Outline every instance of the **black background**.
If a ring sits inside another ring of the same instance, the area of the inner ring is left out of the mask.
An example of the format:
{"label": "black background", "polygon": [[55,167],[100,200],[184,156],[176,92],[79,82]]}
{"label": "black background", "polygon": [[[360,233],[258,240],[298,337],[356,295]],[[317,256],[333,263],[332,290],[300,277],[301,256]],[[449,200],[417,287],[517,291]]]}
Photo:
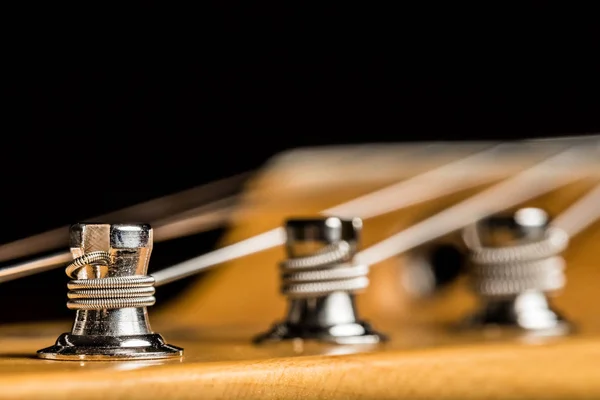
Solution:
{"label": "black background", "polygon": [[[86,17],[108,14],[120,21],[92,23],[89,18],[74,18],[79,27],[65,30],[60,38],[53,35],[64,28],[58,20],[36,33],[28,44],[12,43],[19,50],[14,57],[6,53],[5,97],[1,144],[2,196],[0,242],[6,242],[257,167],[277,152],[298,146],[385,141],[504,139],[593,133],[600,131],[598,76],[598,32],[591,10],[569,10],[544,3],[523,3],[512,9],[427,5],[423,9],[333,6],[290,7],[268,4],[245,6],[228,4],[203,6],[201,10],[166,9],[148,4],[124,10],[85,10]],[[60,277],[55,272],[2,285],[2,297],[10,298],[26,287],[40,287]],[[218,231],[191,238],[181,245],[194,254],[211,249],[222,232]],[[182,257],[179,248],[163,249],[159,265],[166,265]],[[89,23],[96,36],[88,41],[82,28]],[[58,309],[40,311],[40,317],[56,315]],[[57,296],[65,296],[61,285]]]}

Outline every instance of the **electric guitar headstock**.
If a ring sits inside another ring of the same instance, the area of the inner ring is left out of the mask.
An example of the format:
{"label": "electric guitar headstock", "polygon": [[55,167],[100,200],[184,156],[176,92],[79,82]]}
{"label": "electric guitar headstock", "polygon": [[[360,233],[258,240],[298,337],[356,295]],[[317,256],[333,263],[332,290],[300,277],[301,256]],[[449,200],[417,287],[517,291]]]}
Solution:
{"label": "electric guitar headstock", "polygon": [[[0,246],[0,260],[35,251],[58,251],[0,270],[0,280],[16,279],[56,267],[68,274],[67,302],[56,306],[72,309],[72,319],[0,326],[0,381],[4,398],[258,398],[596,398],[600,396],[600,321],[595,305],[600,279],[600,138],[592,137],[498,143],[481,142],[367,145],[300,149],[277,156],[247,180],[241,194],[234,198],[226,183],[205,190],[153,204],[154,213],[141,213],[137,208],[59,230],[36,241]],[[228,224],[226,235],[215,250],[150,274],[154,244],[221,224]],[[162,287],[185,279],[193,282],[167,304],[154,307]]]}

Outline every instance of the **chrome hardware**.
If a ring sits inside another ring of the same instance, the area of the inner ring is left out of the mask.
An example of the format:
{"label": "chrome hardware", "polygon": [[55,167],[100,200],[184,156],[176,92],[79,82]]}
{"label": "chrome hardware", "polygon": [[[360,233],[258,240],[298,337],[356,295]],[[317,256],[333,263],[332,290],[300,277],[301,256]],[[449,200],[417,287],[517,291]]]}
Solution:
{"label": "chrome hardware", "polygon": [[66,268],[67,275],[73,279],[68,284],[68,308],[76,310],[75,320],[71,333],[63,333],[57,340],[55,345],[38,351],[38,357],[56,360],[116,360],[178,358],[182,356],[184,350],[166,343],[161,335],[151,332],[146,307],[154,304],[154,278],[146,275],[153,244],[153,231],[149,225],[101,224],[75,224],[70,229],[71,252],[74,259]]}
{"label": "chrome hardware", "polygon": [[277,324],[269,331],[256,337],[255,343],[293,339],[312,339],[341,344],[367,344],[380,342],[386,338],[382,335],[376,332],[365,322],[360,320],[355,309],[354,294],[368,286],[368,266],[353,264],[353,256],[357,249],[362,223],[360,219],[343,220],[335,217],[313,219],[298,219],[288,220],[286,224],[288,259],[280,263],[281,283],[281,292],[289,298],[289,310],[285,321]]}
{"label": "chrome hardware", "polygon": [[551,307],[547,294],[561,289],[565,285],[564,268],[564,260],[559,254],[567,247],[569,239],[565,232],[557,228],[549,226],[549,218],[544,210],[537,208],[523,208],[512,214],[493,216],[465,229],[464,234],[465,242],[470,251],[469,279],[475,292],[481,298],[482,304],[479,310],[463,322],[469,328],[493,325],[515,327],[523,330],[562,334],[569,331],[569,324]]}

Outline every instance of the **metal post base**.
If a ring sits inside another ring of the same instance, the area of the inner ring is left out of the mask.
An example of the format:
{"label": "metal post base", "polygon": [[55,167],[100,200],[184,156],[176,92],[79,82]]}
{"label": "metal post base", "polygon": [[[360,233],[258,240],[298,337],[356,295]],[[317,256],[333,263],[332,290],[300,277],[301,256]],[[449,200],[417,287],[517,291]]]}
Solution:
{"label": "metal post base", "polygon": [[376,344],[387,340],[386,336],[373,330],[369,324],[364,322],[337,325],[329,327],[306,327],[283,322],[275,325],[268,331],[255,337],[252,341],[256,344],[268,342],[274,342],[287,340],[300,339],[313,340],[336,344]]}
{"label": "metal post base", "polygon": [[481,308],[461,322],[460,328],[468,330],[475,329],[485,329],[486,327],[505,328],[515,331],[529,332],[545,336],[565,335],[574,332],[574,327],[567,320],[552,308],[544,294],[537,292],[527,292],[511,298],[492,300],[488,299]]}
{"label": "metal post base", "polygon": [[43,359],[56,360],[74,360],[97,361],[162,359],[179,358],[183,356],[183,349],[167,344],[160,334],[135,335],[114,337],[94,335],[74,335],[70,333],[63,333],[56,341],[55,345],[38,351],[38,356]]}

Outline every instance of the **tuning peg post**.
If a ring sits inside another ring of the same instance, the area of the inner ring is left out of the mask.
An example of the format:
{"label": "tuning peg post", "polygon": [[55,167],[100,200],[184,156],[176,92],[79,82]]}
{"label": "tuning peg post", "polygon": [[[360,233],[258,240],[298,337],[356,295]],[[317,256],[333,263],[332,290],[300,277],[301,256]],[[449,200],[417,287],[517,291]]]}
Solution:
{"label": "tuning peg post", "polygon": [[462,324],[464,328],[483,328],[489,326],[500,326],[516,328],[527,331],[543,332],[547,334],[562,334],[570,332],[571,326],[552,306],[547,295],[563,288],[565,283],[564,268],[564,261],[560,254],[567,246],[569,237],[565,232],[555,227],[550,226],[548,214],[540,208],[523,208],[513,213],[498,214],[482,220],[464,230],[465,242],[470,251],[470,259],[469,276],[472,287],[480,299],[480,306],[477,311],[465,319]]}
{"label": "tuning peg post", "polygon": [[77,311],[71,332],[60,335],[55,345],[38,351],[38,357],[55,360],[121,360],[176,358],[183,356],[183,349],[165,343],[161,335],[151,331],[146,307],[154,305],[154,278],[146,275],[153,244],[153,230],[148,224],[131,225],[121,224],[75,224],[70,229],[71,251],[74,261],[66,267],[66,273],[70,277],[67,307]]}
{"label": "tuning peg post", "polygon": [[274,325],[269,331],[256,337],[254,343],[260,343],[290,339],[310,339],[341,344],[371,344],[386,340],[384,336],[374,331],[369,324],[359,318],[355,306],[354,295],[368,286],[368,266],[355,264],[352,258],[358,247],[362,223],[361,219],[342,219],[334,217],[309,219],[289,219],[286,224],[286,247],[288,259],[280,263],[281,291],[289,300],[289,307],[285,321]]}

